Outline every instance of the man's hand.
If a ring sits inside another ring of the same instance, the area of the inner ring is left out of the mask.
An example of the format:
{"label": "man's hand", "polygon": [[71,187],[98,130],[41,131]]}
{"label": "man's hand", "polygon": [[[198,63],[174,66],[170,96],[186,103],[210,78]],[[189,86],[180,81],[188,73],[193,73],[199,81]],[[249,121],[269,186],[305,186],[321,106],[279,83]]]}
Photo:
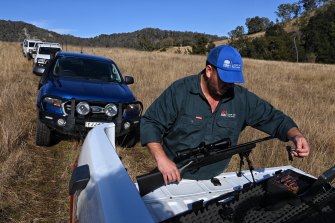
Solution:
{"label": "man's hand", "polygon": [[293,156],[298,157],[306,157],[309,155],[310,151],[309,145],[306,139],[303,135],[298,129],[299,128],[291,128],[288,132],[288,138],[295,144],[296,148],[296,149],[293,153],[292,151]]}
{"label": "man's hand", "polygon": [[181,180],[180,173],[175,163],[172,161],[167,157],[161,157],[157,162],[158,168],[161,173],[162,173],[164,180],[165,184],[166,184],[178,181],[176,182],[178,182]]}
{"label": "man's hand", "polygon": [[158,169],[162,173],[164,180],[165,184],[167,184],[175,182],[179,182],[181,179],[180,173],[175,163],[171,160],[168,157],[165,153],[160,143],[151,142],[153,143],[148,143],[147,146],[156,160]]}

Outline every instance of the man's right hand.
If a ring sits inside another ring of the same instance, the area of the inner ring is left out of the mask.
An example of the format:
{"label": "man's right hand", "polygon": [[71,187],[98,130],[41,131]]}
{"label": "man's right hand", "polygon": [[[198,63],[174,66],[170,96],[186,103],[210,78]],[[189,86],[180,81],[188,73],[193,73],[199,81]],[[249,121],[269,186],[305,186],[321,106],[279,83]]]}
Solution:
{"label": "man's right hand", "polygon": [[153,143],[148,143],[147,146],[156,160],[158,169],[162,173],[164,180],[165,184],[167,184],[175,182],[179,182],[181,179],[180,173],[176,165],[173,161],[169,159],[160,143],[152,142]]}
{"label": "man's right hand", "polygon": [[181,179],[180,173],[175,163],[172,161],[166,156],[167,157],[162,157],[157,160],[157,165],[159,170],[162,174],[164,179],[165,184],[167,184],[175,182],[179,182]]}

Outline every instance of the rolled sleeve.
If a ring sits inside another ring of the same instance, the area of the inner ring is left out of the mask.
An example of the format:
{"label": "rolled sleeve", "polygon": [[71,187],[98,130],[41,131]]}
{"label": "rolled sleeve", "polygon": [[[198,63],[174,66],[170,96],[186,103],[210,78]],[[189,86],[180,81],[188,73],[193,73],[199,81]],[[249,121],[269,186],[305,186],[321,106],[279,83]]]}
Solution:
{"label": "rolled sleeve", "polygon": [[248,108],[247,123],[251,126],[283,141],[288,141],[287,134],[290,129],[297,126],[295,122],[288,116],[281,111],[276,109],[269,103],[250,92],[248,92],[247,97],[248,104]]}
{"label": "rolled sleeve", "polygon": [[140,128],[140,136],[141,144],[144,145],[151,142],[162,142],[162,136],[168,131],[169,127],[173,124],[176,119],[177,114],[176,105],[176,99],[175,95],[174,86],[172,85],[161,94],[151,105],[145,113],[141,119]]}
{"label": "rolled sleeve", "polygon": [[151,120],[151,118],[147,116],[143,116],[141,119],[140,126],[140,136],[141,144],[144,145],[151,142],[161,142],[162,134],[162,130],[159,128],[157,123],[154,122],[156,121]]}

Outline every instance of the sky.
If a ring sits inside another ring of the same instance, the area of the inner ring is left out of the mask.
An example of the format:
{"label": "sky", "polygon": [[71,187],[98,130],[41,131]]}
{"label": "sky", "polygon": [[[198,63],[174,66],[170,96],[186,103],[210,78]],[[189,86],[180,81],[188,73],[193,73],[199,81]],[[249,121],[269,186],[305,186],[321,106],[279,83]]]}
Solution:
{"label": "sky", "polygon": [[87,38],[97,36],[101,34],[109,34],[133,32],[145,28],[158,28],[162,30],[183,31],[188,31],[220,36],[228,36],[228,32],[232,31],[238,26],[244,26],[247,33],[245,23],[247,18],[252,18],[256,16],[267,18],[276,23],[277,16],[275,12],[280,4],[290,3],[289,4],[298,2],[298,0],[214,0],[168,0],[162,1],[156,0],[141,0],[139,1],[131,0],[59,0],[55,1],[15,0],[0,0],[0,20],[22,21],[49,30],[62,34],[69,34],[74,36]]}

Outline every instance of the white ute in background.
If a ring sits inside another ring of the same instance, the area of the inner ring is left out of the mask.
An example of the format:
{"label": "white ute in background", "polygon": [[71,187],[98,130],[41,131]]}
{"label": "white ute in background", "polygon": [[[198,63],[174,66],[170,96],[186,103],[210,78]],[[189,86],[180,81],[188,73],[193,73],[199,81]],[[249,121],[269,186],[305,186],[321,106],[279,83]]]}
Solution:
{"label": "white ute in background", "polygon": [[[49,60],[53,58],[57,52],[62,50],[61,45],[58,43],[50,43],[45,42],[41,43],[38,43],[36,49],[36,55],[34,56],[33,69],[33,73],[37,74],[38,73],[43,73],[45,67]],[[38,71],[40,72],[35,72]]]}
{"label": "white ute in background", "polygon": [[29,59],[35,58],[34,57],[36,51],[36,47],[38,43],[42,43],[42,41],[38,39],[24,39],[24,41],[22,43],[22,49],[23,55]]}
{"label": "white ute in background", "polygon": [[37,46],[36,51],[36,55],[34,59],[34,64],[40,66],[44,66],[47,62],[47,61],[51,59],[51,57],[55,55],[57,52],[62,50],[62,49],[59,43],[39,43]]}

